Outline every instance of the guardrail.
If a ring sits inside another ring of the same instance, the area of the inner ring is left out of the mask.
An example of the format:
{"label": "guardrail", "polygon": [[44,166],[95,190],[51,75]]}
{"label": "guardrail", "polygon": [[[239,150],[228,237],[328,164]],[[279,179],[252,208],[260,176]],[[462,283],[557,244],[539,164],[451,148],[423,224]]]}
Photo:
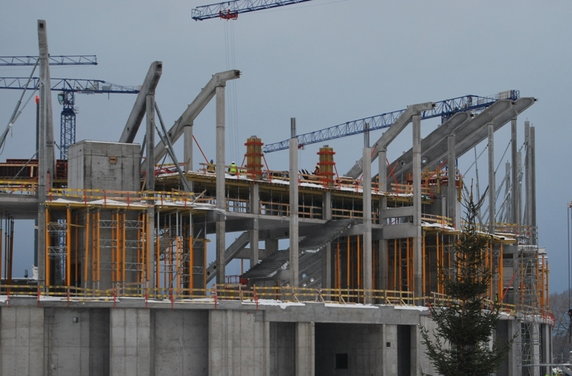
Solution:
{"label": "guardrail", "polygon": [[[58,298],[62,301],[105,302],[117,303],[122,298],[138,298],[146,301],[168,301],[172,303],[179,303],[195,301],[217,305],[222,301],[246,301],[257,304],[263,304],[269,301],[292,303],[299,303],[318,302],[336,304],[360,304],[365,303],[379,305],[412,306],[447,306],[456,302],[446,295],[433,292],[428,296],[420,297],[415,297],[411,291],[366,289],[306,288],[299,288],[275,286],[247,286],[239,284],[219,284],[209,288],[164,288],[118,287],[107,289],[94,289],[69,286],[46,286],[1,284],[0,289],[0,296],[5,296],[7,301],[12,297],[34,297],[39,301],[51,298]],[[522,314],[532,315],[536,314],[549,319],[554,317],[547,307],[519,306],[512,304],[500,303],[500,310],[511,315]],[[493,308],[495,303],[490,300],[485,300],[485,308]]]}

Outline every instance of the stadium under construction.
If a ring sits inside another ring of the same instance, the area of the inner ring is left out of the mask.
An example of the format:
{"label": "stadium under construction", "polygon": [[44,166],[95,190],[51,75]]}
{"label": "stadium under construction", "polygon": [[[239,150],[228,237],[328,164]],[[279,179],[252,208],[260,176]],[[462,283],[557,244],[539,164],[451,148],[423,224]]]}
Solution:
{"label": "stadium under construction", "polygon": [[[295,119],[290,119],[291,137],[283,142],[265,145],[256,135],[245,139],[245,159],[241,165],[228,165],[225,156],[225,85],[241,75],[237,70],[215,73],[169,130],[154,105],[155,89],[161,75],[162,63],[152,63],[121,135],[113,142],[83,140],[70,145],[67,159],[55,160],[51,115],[50,80],[45,22],[38,21],[40,84],[37,160],[8,159],[0,164],[0,374],[5,375],[383,375],[388,376],[437,375],[421,343],[420,326],[433,327],[428,306],[446,301],[442,275],[455,269],[452,250],[462,229],[462,203],[469,191],[457,166],[457,160],[482,142],[487,142],[488,182],[478,228],[488,239],[486,265],[494,276],[487,297],[502,304],[502,314],[491,342],[515,339],[497,375],[545,375],[551,360],[551,331],[553,320],[548,307],[548,258],[537,242],[535,183],[535,127],[517,118],[536,102],[513,89],[491,97],[470,96],[410,105],[401,110],[298,136]],[[362,151],[356,164],[345,174],[338,174],[333,147],[322,146],[316,157],[317,168],[311,172],[298,166],[299,146],[359,132],[364,138]],[[16,237],[32,235],[14,233],[15,221],[36,220],[37,278],[24,280],[12,278],[12,263],[18,253]],[[193,162],[193,121],[212,99],[215,103],[216,160],[206,163]],[[506,125],[510,128],[509,158],[501,192],[495,158],[495,132]],[[394,160],[388,160],[388,149],[405,128],[411,127],[411,149]],[[285,171],[271,170],[265,161],[265,153],[288,148],[289,168]],[[421,122],[430,118],[439,118],[443,122],[425,137],[421,137]],[[238,260],[241,273],[226,273],[232,260]],[[143,145],[133,143],[140,127],[146,133]],[[370,130],[386,128],[379,138],[370,142]],[[185,155],[176,156],[174,144],[182,141]],[[158,164],[166,155],[173,164]],[[524,140],[519,148],[518,133]]]}

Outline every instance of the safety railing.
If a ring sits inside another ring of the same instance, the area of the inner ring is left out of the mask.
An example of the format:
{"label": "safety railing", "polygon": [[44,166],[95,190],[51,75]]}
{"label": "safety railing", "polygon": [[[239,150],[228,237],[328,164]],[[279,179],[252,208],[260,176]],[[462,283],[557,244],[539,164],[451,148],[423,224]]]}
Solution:
{"label": "safety railing", "polygon": [[23,180],[19,180],[15,179],[13,180],[0,180],[0,193],[18,195],[35,195],[37,192],[37,181]]}
{"label": "safety railing", "polygon": [[[133,286],[119,286],[108,289],[94,289],[69,286],[46,286],[1,284],[0,289],[0,302],[15,297],[34,297],[39,301],[47,300],[95,302],[99,301],[117,303],[123,298],[136,298],[145,301],[167,301],[173,303],[198,302],[218,305],[222,301],[240,301],[258,304],[264,304],[268,301],[290,303],[299,303],[318,302],[336,304],[364,304],[406,306],[448,306],[456,301],[446,295],[435,292],[431,292],[429,296],[417,297],[410,291],[365,289],[307,288],[302,287],[296,288],[285,286],[249,286],[238,284],[227,284],[215,285],[210,288],[160,288]],[[539,315],[547,319],[553,317],[549,307],[538,307],[499,303],[500,311],[513,315],[520,314]],[[496,305],[492,300],[485,300],[485,308],[490,309]]]}

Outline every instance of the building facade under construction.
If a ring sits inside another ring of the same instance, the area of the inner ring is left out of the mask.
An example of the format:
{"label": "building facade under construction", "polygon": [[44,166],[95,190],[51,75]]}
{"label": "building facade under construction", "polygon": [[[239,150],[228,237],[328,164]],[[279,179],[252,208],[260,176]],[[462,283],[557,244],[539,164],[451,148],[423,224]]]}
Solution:
{"label": "building facade under construction", "polygon": [[[291,138],[271,145],[255,136],[244,137],[244,163],[229,166],[225,154],[225,83],[241,76],[237,70],[215,73],[170,129],[164,123],[153,99],[162,68],[161,62],[152,63],[121,135],[113,142],[84,140],[70,145],[67,160],[55,160],[45,25],[39,20],[40,70],[38,157],[30,160],[8,159],[0,165],[0,374],[7,375],[383,375],[388,376],[437,375],[421,343],[420,326],[433,328],[428,305],[446,302],[443,275],[454,272],[453,252],[463,225],[462,204],[470,191],[457,165],[458,159],[483,142],[487,142],[487,187],[481,208],[479,230],[488,239],[486,266],[493,276],[487,298],[502,305],[502,313],[491,342],[512,340],[512,346],[496,375],[544,375],[549,371],[552,317],[548,307],[548,260],[546,251],[538,245],[535,190],[535,128],[517,118],[536,102],[513,89],[492,97],[469,96],[411,105],[402,110],[346,124],[332,131],[363,134],[363,146],[357,163],[344,174],[336,168],[336,151],[330,146],[321,146],[311,173],[298,165],[299,146],[328,139],[327,132],[297,135],[295,119],[290,119]],[[21,220],[36,220],[36,278],[23,281],[12,278],[12,262],[22,250],[15,247],[17,237],[33,235],[14,233],[14,222]],[[193,121],[212,99],[215,103],[216,161],[194,162]],[[502,180],[495,158],[495,131],[510,126],[509,162]],[[410,149],[392,161],[387,154],[394,140],[409,126],[412,134]],[[265,161],[265,153],[288,149],[288,170],[272,170]],[[422,120],[438,117],[442,123],[425,137],[421,137]],[[370,139],[370,130],[386,128],[378,139]],[[144,144],[133,143],[139,131],[145,134]],[[184,155],[176,155],[174,144],[183,143]],[[159,164],[167,155],[170,165]]]}

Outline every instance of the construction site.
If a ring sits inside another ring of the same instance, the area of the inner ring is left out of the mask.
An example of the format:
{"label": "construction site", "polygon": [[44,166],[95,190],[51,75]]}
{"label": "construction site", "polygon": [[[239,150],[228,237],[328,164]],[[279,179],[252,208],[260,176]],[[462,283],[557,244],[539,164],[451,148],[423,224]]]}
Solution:
{"label": "construction site", "polygon": [[[402,109],[299,135],[294,118],[290,119],[291,138],[275,143],[248,134],[241,138],[244,160],[232,165],[225,154],[225,88],[229,80],[240,80],[240,70],[213,72],[172,126],[165,125],[154,99],[163,68],[161,61],[152,62],[136,93],[135,102],[121,134],[111,136],[117,141],[75,140],[75,123],[62,112],[60,158],[56,158],[51,92],[50,65],[58,63],[49,55],[45,20],[38,20],[38,79],[27,85],[37,88],[37,157],[28,160],[8,158],[0,163],[0,375],[13,375],[375,375],[394,376],[437,375],[421,342],[420,327],[434,327],[428,306],[447,302],[442,274],[454,272],[453,251],[464,223],[463,205],[472,189],[456,165],[459,158],[485,142],[488,166],[478,229],[488,240],[486,264],[493,276],[487,298],[503,307],[492,342],[514,339],[496,376],[543,376],[550,373],[552,316],[549,307],[547,251],[538,245],[536,214],[535,126],[518,118],[537,101],[514,90],[500,91],[496,96],[468,96],[404,105]],[[200,151],[193,137],[193,121],[212,100],[215,106],[216,160],[192,160]],[[35,238],[35,272],[31,279],[14,278],[12,272],[19,236]],[[354,135],[355,165],[347,171],[337,170],[336,149],[327,145],[327,140]],[[500,170],[495,159],[495,132],[510,127],[509,162]],[[387,154],[394,140],[406,129],[412,134],[408,150],[392,161]],[[306,144],[322,144],[310,170],[299,164],[299,155]],[[288,169],[271,169],[265,156],[283,149],[288,155]],[[35,220],[35,233],[19,234],[13,230],[19,220]],[[421,137],[421,126],[429,118],[441,122],[427,137]],[[62,102],[73,101],[73,90],[62,90]],[[184,155],[177,155],[175,144],[182,144]],[[144,134],[144,143],[134,143],[137,134]]]}

